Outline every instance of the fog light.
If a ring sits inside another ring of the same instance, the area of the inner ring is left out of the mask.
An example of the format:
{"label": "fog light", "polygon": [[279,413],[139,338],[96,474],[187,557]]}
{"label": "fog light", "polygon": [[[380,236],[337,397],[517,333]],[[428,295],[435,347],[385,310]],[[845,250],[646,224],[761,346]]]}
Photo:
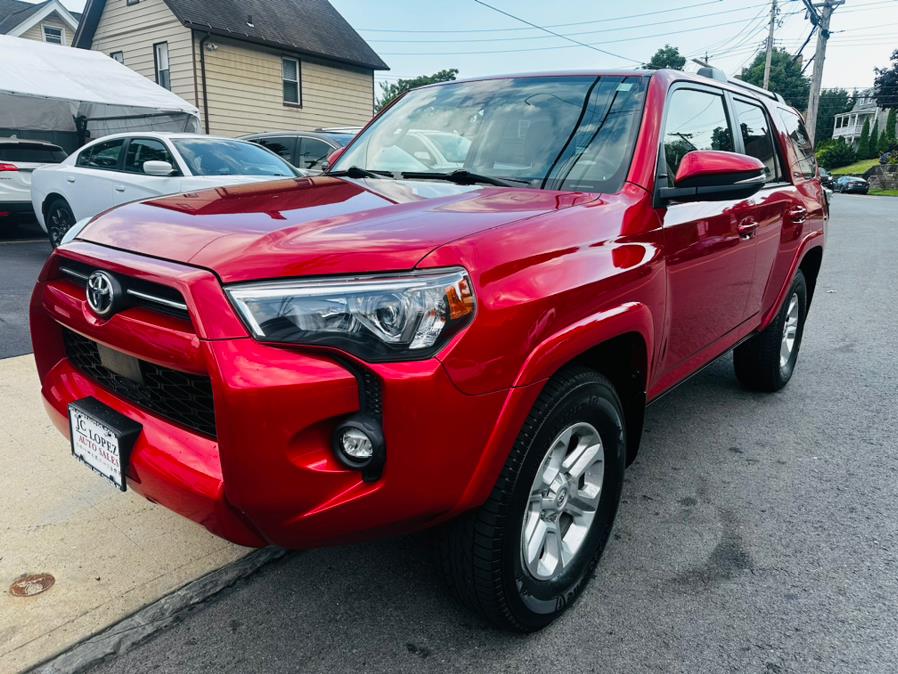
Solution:
{"label": "fog light", "polygon": [[379,421],[371,416],[361,414],[349,418],[339,424],[334,431],[333,440],[333,448],[338,459],[347,467],[361,471],[364,480],[371,482],[379,479],[383,471],[385,460],[385,446],[383,433]]}
{"label": "fog light", "polygon": [[370,438],[361,430],[354,428],[348,428],[343,431],[341,438],[342,449],[345,454],[354,459],[361,460],[365,460],[370,459],[373,454],[373,444]]}

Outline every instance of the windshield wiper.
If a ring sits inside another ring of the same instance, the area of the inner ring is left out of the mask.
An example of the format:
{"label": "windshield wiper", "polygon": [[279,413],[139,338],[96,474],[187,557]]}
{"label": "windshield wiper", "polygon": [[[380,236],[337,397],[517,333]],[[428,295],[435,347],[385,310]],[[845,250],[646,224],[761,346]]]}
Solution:
{"label": "windshield wiper", "polygon": [[464,169],[459,169],[449,173],[431,172],[403,172],[397,176],[406,179],[435,179],[444,180],[463,185],[471,185],[477,183],[484,183],[499,186],[513,187],[517,183],[530,184],[528,180],[505,179],[474,173]]}
{"label": "windshield wiper", "polygon": [[376,172],[356,166],[352,166],[347,169],[324,173],[326,175],[336,177],[349,177],[354,179],[367,178],[382,178],[390,175],[389,172]]}

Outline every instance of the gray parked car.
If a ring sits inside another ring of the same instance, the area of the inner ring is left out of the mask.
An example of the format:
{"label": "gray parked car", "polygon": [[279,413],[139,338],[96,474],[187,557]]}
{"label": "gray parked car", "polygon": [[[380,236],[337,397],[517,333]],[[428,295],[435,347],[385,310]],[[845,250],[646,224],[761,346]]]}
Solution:
{"label": "gray parked car", "polygon": [[327,170],[327,157],[336,150],[345,146],[355,137],[352,133],[319,130],[314,132],[270,132],[243,136],[242,139],[256,143],[271,150],[296,167],[315,173],[320,173]]}

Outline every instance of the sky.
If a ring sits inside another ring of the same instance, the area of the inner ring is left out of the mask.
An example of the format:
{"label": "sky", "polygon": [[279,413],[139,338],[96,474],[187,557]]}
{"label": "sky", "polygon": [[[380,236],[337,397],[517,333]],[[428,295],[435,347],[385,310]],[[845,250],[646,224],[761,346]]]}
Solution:
{"label": "sky", "polygon": [[[558,69],[636,67],[666,43],[678,47],[685,56],[704,58],[734,76],[766,42],[771,0],[633,0],[624,3],[605,0],[484,0],[493,7],[595,47],[580,46],[526,25],[472,0],[330,0],[391,68],[375,75],[378,81],[392,81],[449,68],[459,68],[459,77]],[[823,78],[823,87],[865,88],[873,85],[874,67],[887,67],[892,50],[898,49],[898,0],[847,0],[834,12]],[[775,44],[796,54],[812,28],[800,0],[780,0]],[[67,7],[77,11],[83,8],[84,0],[62,0]],[[807,59],[814,53],[814,38],[802,52]]]}

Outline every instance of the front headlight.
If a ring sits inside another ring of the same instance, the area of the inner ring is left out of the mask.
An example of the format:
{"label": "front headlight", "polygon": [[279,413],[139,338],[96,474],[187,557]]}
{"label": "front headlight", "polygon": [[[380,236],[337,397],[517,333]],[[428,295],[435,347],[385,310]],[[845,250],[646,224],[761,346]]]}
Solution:
{"label": "front headlight", "polygon": [[430,357],[474,317],[475,303],[471,281],[464,269],[453,268],[400,274],[342,277],[243,284],[227,287],[226,291],[255,338],[264,341],[297,344],[332,346],[371,361],[412,360]]}

